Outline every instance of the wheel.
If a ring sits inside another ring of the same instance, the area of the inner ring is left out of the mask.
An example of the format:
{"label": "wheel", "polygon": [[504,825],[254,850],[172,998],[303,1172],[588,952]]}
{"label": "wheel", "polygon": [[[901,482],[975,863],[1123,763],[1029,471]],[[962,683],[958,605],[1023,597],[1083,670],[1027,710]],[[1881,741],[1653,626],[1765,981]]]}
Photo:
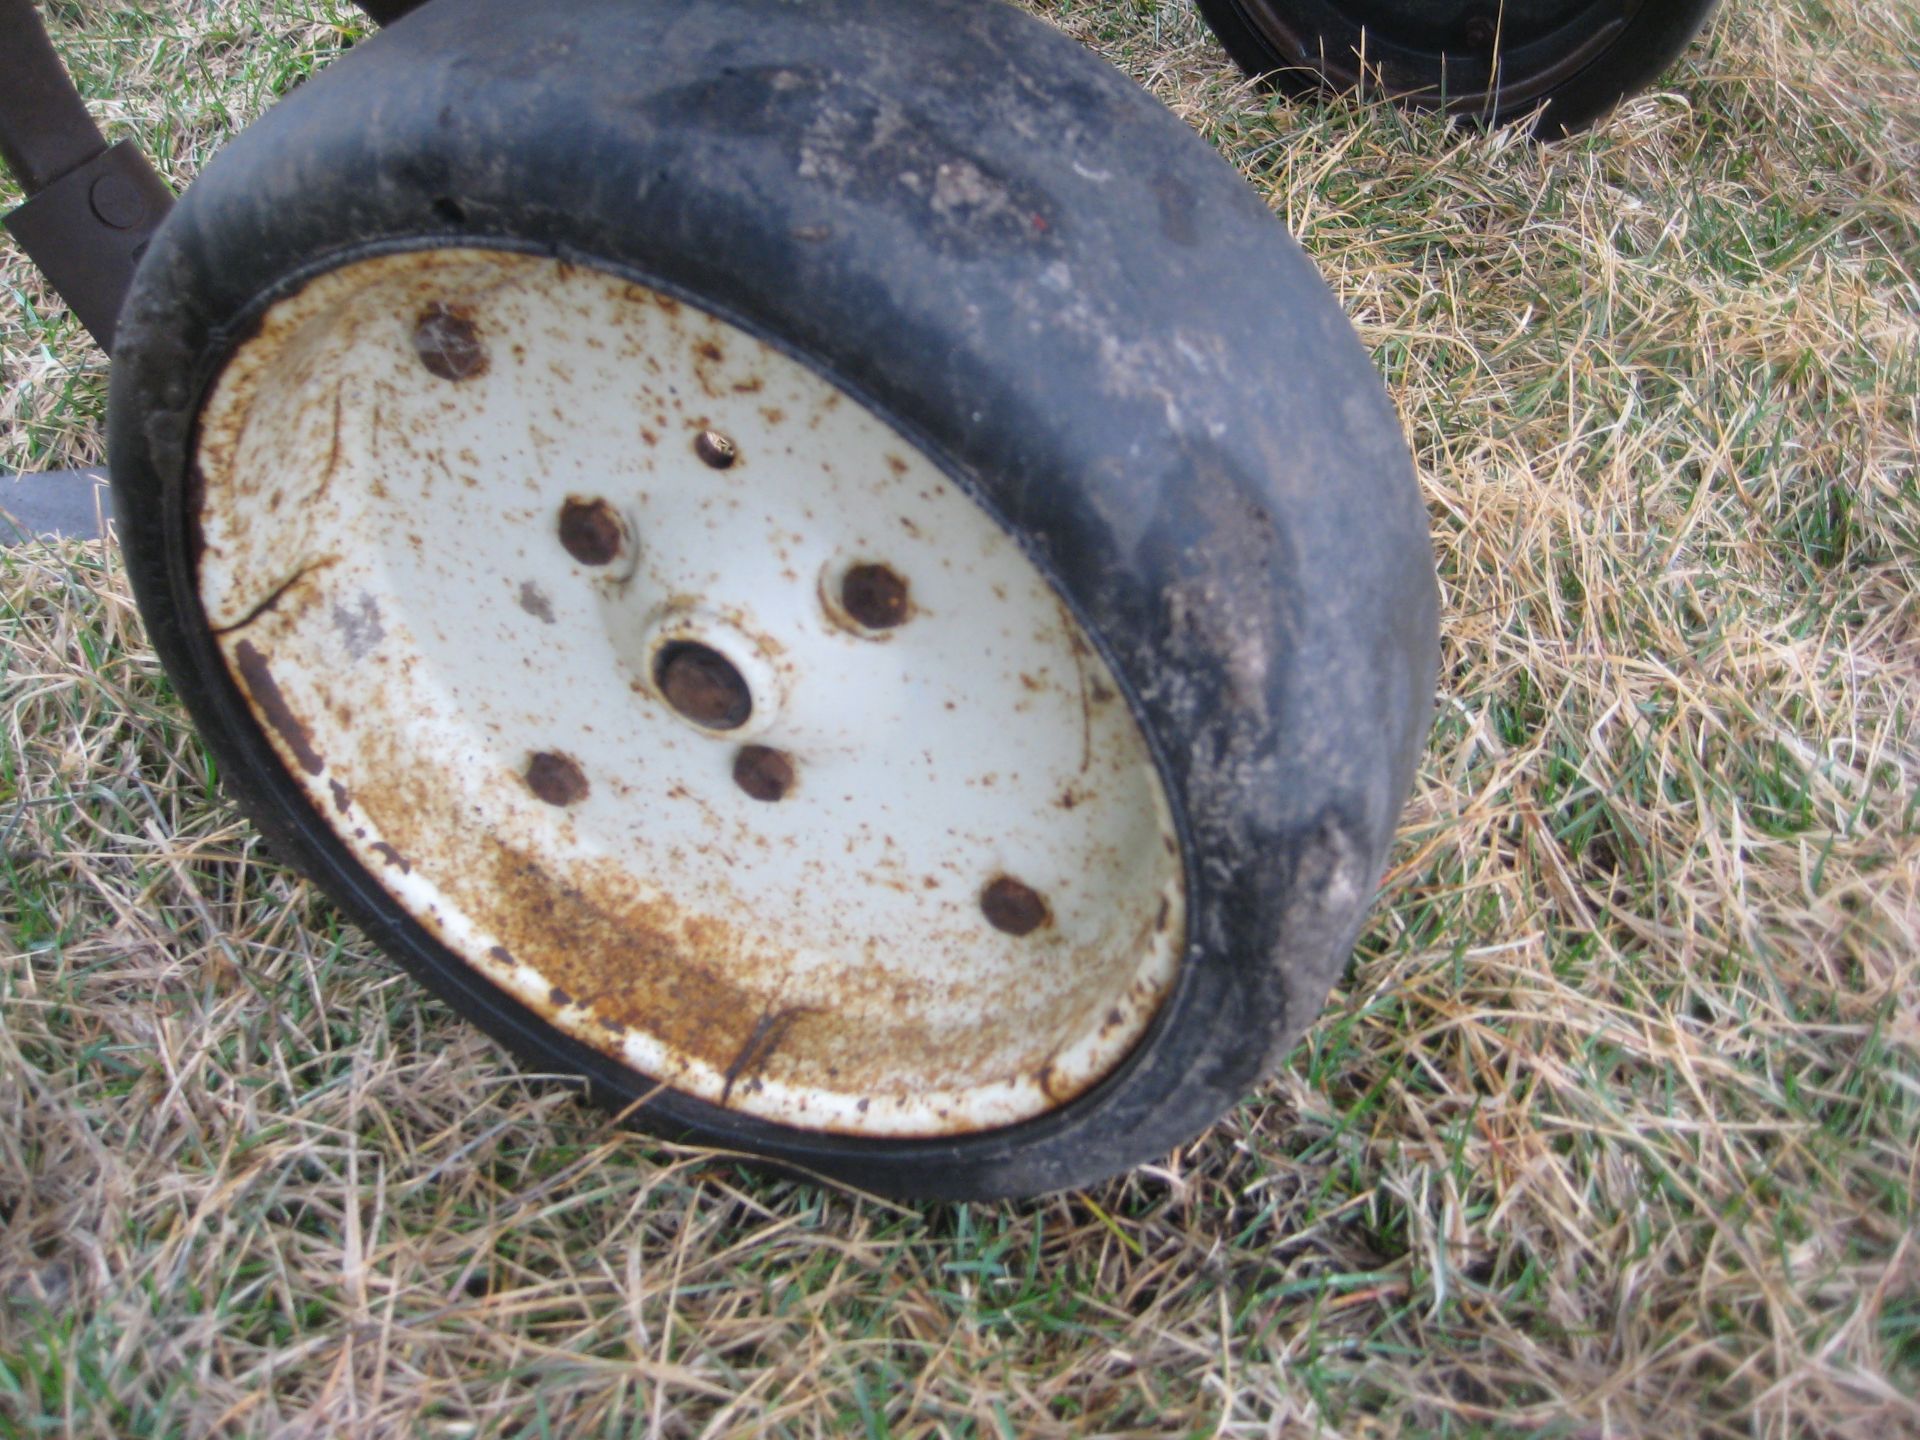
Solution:
{"label": "wheel", "polygon": [[1587,126],[1664,73],[1705,23],[1717,0],[1197,0],[1203,16],[1240,68],[1295,94],[1316,88],[1379,90],[1401,101],[1496,125],[1529,118],[1541,138],[1559,138]]}
{"label": "wheel", "polygon": [[390,953],[537,1068],[573,1074],[647,1125],[894,1195],[976,1197],[1047,1191],[1112,1174],[1191,1139],[1254,1085],[1311,1020],[1354,940],[1426,730],[1436,655],[1436,592],[1424,515],[1391,407],[1334,300],[1254,195],[1177,120],[1069,41],[1011,9],[960,0],[714,0],[692,8],[663,0],[435,0],[307,83],[214,161],[150,249],[123,316],[112,382],[110,452],[130,571],[155,644],[233,787],[266,835]]}

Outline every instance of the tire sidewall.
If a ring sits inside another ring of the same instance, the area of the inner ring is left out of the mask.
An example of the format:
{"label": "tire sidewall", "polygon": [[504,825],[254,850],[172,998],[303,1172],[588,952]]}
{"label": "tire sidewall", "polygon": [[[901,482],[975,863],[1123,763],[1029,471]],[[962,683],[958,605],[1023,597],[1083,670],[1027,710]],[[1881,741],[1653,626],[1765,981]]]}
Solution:
{"label": "tire sidewall", "polygon": [[[1705,26],[1720,0],[1650,0],[1599,56],[1540,96],[1512,110],[1499,110],[1486,119],[1496,126],[1540,114],[1532,129],[1540,139],[1560,139],[1593,125],[1621,103],[1657,81]],[[1239,68],[1291,94],[1306,94],[1320,88],[1320,77],[1312,68],[1299,66],[1280,54],[1242,7],[1241,0],[1196,0],[1202,17]],[[1462,111],[1461,119],[1480,118],[1472,111]],[[1436,108],[1415,98],[1418,108]]]}

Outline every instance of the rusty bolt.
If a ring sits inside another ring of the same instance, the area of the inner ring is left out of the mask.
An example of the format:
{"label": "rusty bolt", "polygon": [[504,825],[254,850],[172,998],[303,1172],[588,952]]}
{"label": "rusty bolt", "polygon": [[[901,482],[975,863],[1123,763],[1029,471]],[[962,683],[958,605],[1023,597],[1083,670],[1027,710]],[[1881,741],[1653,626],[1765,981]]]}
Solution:
{"label": "rusty bolt", "polygon": [[741,748],[735,757],[733,777],[737,785],[749,796],[762,802],[776,802],[784,798],[793,785],[795,774],[791,758],[775,748],[758,745],[749,745]]}
{"label": "rusty bolt", "polygon": [[620,553],[624,540],[623,526],[616,512],[604,499],[585,500],[570,496],[561,509],[558,524],[558,535],[563,546],[574,559],[584,565],[603,566],[612,562]]}
{"label": "rusty bolt", "polygon": [[730,438],[716,431],[708,430],[700,434],[694,442],[694,449],[699,458],[711,468],[724,470],[733,466],[739,458],[738,449]]}
{"label": "rusty bolt", "polygon": [[527,784],[536,797],[549,804],[562,807],[574,805],[585,798],[589,792],[589,784],[579,764],[570,757],[560,753],[538,752],[531,757],[526,774]]}
{"label": "rusty bolt", "polygon": [[841,602],[848,615],[864,628],[872,630],[890,629],[903,623],[909,614],[909,593],[907,581],[887,566],[878,564],[860,564],[849,568],[841,582]]}
{"label": "rusty bolt", "polygon": [[1015,936],[1026,936],[1050,922],[1052,917],[1045,900],[1030,887],[1013,877],[1001,875],[987,885],[981,894],[980,905],[985,918],[997,929]]}
{"label": "rusty bolt", "polygon": [[415,354],[429,372],[445,380],[462,381],[484,374],[489,366],[488,354],[471,315],[462,307],[450,307],[437,302],[425,308],[416,321],[412,341]]}
{"label": "rusty bolt", "polygon": [[683,716],[709,729],[734,730],[746,722],[752,711],[751,694],[743,677],[734,665],[713,648],[693,641],[672,642],[661,649],[655,667],[655,683],[670,705]]}

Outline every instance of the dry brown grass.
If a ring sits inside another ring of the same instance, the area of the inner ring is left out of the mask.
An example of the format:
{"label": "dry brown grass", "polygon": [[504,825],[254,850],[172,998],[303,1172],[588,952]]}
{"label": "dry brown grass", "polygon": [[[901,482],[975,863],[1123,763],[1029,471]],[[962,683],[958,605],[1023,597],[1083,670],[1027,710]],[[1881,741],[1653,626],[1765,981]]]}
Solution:
{"label": "dry brown grass", "polygon": [[[1280,1079],[1186,1152],[1101,1190],[1020,1206],[897,1208],[841,1196],[629,1136],[507,1061],[409,983],[262,849],[228,804],[146,649],[111,552],[73,547],[0,555],[0,1224],[0,1434],[643,1435],[1920,1435],[1920,603],[1920,21],[1908,0],[1732,0],[1685,66],[1591,138],[1548,150],[1346,104],[1279,105],[1242,87],[1184,9],[1042,0],[1035,7],[1141,77],[1243,169],[1319,260],[1371,345],[1407,420],[1429,496],[1446,600],[1442,710],[1392,875],[1349,982]],[[333,31],[299,14],[208,12],[179,0],[138,19],[89,3],[85,70],[182,181],[234,122],[326,53]],[[9,253],[0,303],[0,466],[95,459],[101,364]]]}

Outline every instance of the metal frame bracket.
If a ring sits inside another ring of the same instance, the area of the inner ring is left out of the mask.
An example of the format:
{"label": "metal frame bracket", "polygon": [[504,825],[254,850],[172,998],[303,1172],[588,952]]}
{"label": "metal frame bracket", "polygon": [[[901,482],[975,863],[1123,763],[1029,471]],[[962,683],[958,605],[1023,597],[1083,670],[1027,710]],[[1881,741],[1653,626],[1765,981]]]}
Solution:
{"label": "metal frame bracket", "polygon": [[104,350],[111,352],[118,313],[146,244],[175,201],[170,189],[131,141],[121,141],[56,179],[5,217],[5,227]]}

